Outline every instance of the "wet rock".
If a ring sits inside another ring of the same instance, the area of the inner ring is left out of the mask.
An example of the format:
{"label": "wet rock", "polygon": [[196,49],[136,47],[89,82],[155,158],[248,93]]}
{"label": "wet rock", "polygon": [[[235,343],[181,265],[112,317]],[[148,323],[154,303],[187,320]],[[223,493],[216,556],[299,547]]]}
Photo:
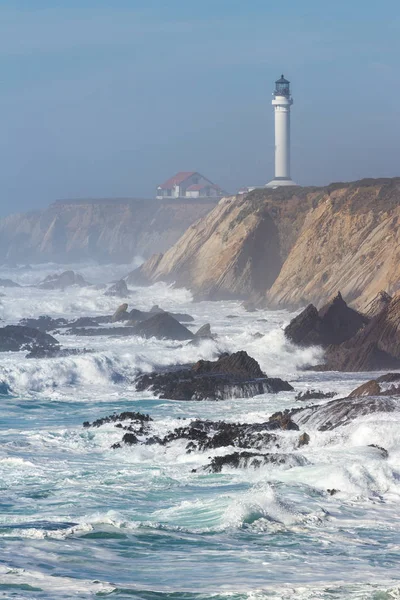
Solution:
{"label": "wet rock", "polygon": [[55,319],[47,315],[42,315],[37,318],[28,318],[22,319],[19,323],[19,325],[34,328],[39,330],[43,332],[47,332],[56,330],[57,328],[64,327],[68,324],[67,320],[63,318],[59,318]]}
{"label": "wet rock", "polygon": [[37,329],[24,326],[14,325],[8,325],[0,329],[0,352],[12,351],[29,350],[40,347],[44,349],[59,346],[59,342],[52,336]]}
{"label": "wet rock", "polygon": [[131,411],[124,411],[124,412],[117,414],[116,413],[96,420],[91,423],[87,421],[82,425],[85,427],[99,427],[105,424],[118,422],[129,420],[142,423],[148,423],[154,420],[147,414]]}
{"label": "wet rock", "polygon": [[0,287],[9,288],[14,288],[21,287],[19,284],[9,279],[4,279],[0,278]]}
{"label": "wet rock", "polygon": [[298,401],[304,401],[324,399],[329,399],[334,397],[338,393],[334,392],[323,392],[319,390],[310,389],[303,392],[299,392],[294,398]]}
{"label": "wet rock", "polygon": [[125,280],[121,279],[115,283],[109,288],[105,291],[104,295],[106,296],[124,298],[128,296],[129,295],[129,291],[126,283]]}
{"label": "wet rock", "polygon": [[362,396],[360,397],[350,397],[333,400],[325,404],[312,406],[299,409],[292,409],[289,413],[291,418],[298,426],[302,427],[306,425],[317,429],[321,431],[332,430],[340,426],[347,425],[360,416],[368,415],[379,412],[388,413],[394,412],[400,410],[400,398],[385,396]]}
{"label": "wet rock", "polygon": [[332,496],[338,493],[340,491],[334,488],[329,489],[328,487],[327,492],[330,493],[328,494]]}
{"label": "wet rock", "polygon": [[225,354],[215,361],[207,361],[201,360],[190,368],[157,373],[143,374],[138,377],[136,383],[137,391],[151,390],[162,399],[185,400],[221,400],[234,397],[242,397],[246,398],[265,393],[276,393],[280,391],[289,391],[294,390],[289,383],[278,378],[269,378],[264,374],[255,360],[248,356],[246,352],[242,351],[231,355]]}
{"label": "wet rock", "polygon": [[37,287],[42,289],[53,290],[64,290],[69,287],[74,286],[85,287],[89,285],[81,275],[74,272],[70,270],[71,271],[66,271],[60,274],[55,274],[47,276]]}
{"label": "wet rock", "polygon": [[277,429],[288,430],[299,430],[298,425],[292,420],[290,411],[286,409],[284,412],[280,411],[275,413],[269,417],[269,421],[271,429],[273,428]]}
{"label": "wet rock", "polygon": [[112,314],[111,322],[115,322],[127,320],[129,319],[129,314],[127,310],[128,308],[128,304],[126,303],[122,303],[117,309],[113,315]]}
{"label": "wet rock", "polygon": [[295,464],[305,464],[305,459],[301,460],[298,456],[278,453],[274,454],[272,453],[262,454],[245,451],[243,452],[237,452],[222,456],[217,456],[211,459],[211,463],[203,469],[216,473],[220,473],[224,467],[233,468],[248,468],[250,467],[256,469],[268,464],[279,465],[286,465],[290,461]]}
{"label": "wet rock", "polygon": [[343,299],[339,292],[330,302],[318,311],[315,306],[311,304],[301,313],[293,319],[285,329],[285,334],[288,339],[294,343],[302,346],[319,345],[324,347],[341,344],[351,338],[368,323],[368,318],[349,307]]}
{"label": "wet rock", "polygon": [[298,446],[301,447],[305,445],[308,445],[310,441],[310,437],[305,431],[304,433],[300,435],[299,439]]}
{"label": "wet rock", "polygon": [[90,327],[95,327],[103,323],[111,322],[112,316],[108,317],[81,317],[69,323],[69,326],[73,328]]}
{"label": "wet rock", "polygon": [[381,390],[380,386],[376,380],[372,380],[363,384],[354,390],[349,394],[349,397],[372,396],[376,396],[380,394]]}
{"label": "wet rock", "polygon": [[134,328],[134,334],[145,338],[155,337],[161,339],[180,340],[178,341],[190,340],[194,338],[193,334],[177,320],[168,313],[155,313],[154,315],[138,324]]}
{"label": "wet rock", "polygon": [[194,318],[190,315],[185,313],[174,313],[167,311],[163,309],[158,305],[153,305],[150,310],[150,314],[145,313],[148,316],[152,316],[153,314],[162,313],[168,312],[170,315],[180,322],[193,322]]}
{"label": "wet rock", "polygon": [[207,323],[198,329],[198,331],[194,334],[194,338],[197,339],[213,339],[213,337],[211,331],[211,327],[209,323]]}
{"label": "wet rock", "polygon": [[215,361],[211,361],[201,360],[194,364],[192,368],[193,371],[198,374],[213,374],[211,373],[226,374],[247,378],[261,378],[265,376],[258,363],[255,359],[249,356],[246,351],[239,351],[232,354],[224,353]]}

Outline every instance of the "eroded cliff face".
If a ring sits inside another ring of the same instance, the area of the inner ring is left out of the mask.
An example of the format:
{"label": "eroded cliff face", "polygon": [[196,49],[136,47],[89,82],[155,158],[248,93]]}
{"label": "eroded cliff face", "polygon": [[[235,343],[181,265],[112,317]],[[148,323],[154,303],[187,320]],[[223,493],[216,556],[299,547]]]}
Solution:
{"label": "eroded cliff face", "polygon": [[163,252],[177,241],[182,234],[193,222],[209,213],[215,206],[215,202],[193,201],[117,200],[59,202],[40,212],[12,215],[0,220],[0,262],[44,262],[48,261],[65,262],[88,259],[113,262],[129,262],[137,255],[147,257],[156,252]]}
{"label": "eroded cliff face", "polygon": [[354,306],[362,310],[382,290],[392,294],[399,288],[399,257],[400,179],[379,179],[332,185],[321,188],[290,188],[274,190],[256,190],[246,196],[223,199],[206,217],[191,226],[176,244],[162,256],[142,266],[141,273],[148,281],[165,280],[189,287],[199,297],[216,298],[233,297],[248,297],[254,294],[265,294],[267,306],[276,307],[299,307],[311,302],[320,307],[340,290],[345,298]]}

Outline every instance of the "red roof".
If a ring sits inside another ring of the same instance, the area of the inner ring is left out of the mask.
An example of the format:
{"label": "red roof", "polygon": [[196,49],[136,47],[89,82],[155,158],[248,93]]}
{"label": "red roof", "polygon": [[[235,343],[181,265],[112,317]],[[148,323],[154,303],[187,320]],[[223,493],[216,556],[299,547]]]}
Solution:
{"label": "red roof", "polygon": [[187,191],[200,191],[207,188],[218,190],[220,190],[220,189],[217,185],[211,184],[195,184],[197,185],[192,185],[187,188]]}
{"label": "red roof", "polygon": [[176,185],[178,185],[196,173],[197,172],[179,172],[174,176],[169,179],[158,187],[162,189],[171,189]]}

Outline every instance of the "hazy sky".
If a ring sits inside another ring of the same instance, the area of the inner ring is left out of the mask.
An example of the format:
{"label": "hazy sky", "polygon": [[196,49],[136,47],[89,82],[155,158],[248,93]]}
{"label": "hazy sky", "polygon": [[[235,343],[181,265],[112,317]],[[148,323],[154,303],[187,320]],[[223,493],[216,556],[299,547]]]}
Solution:
{"label": "hazy sky", "polygon": [[292,176],[299,184],[322,184],[340,180],[400,175],[400,0],[191,0],[0,0],[1,124],[0,149],[1,214],[44,206],[58,198],[120,196],[153,197],[155,186],[179,170],[197,170],[231,192],[244,185],[262,185],[273,177],[273,112],[270,102],[275,80],[283,73],[292,83]]}

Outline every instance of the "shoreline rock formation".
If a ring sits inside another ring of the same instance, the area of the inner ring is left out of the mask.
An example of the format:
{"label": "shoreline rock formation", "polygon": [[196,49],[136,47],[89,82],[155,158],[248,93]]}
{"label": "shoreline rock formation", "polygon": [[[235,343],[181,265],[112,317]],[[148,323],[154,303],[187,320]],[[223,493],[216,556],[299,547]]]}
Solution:
{"label": "shoreline rock formation", "polygon": [[215,200],[156,200],[112,199],[88,199],[54,202],[46,210],[10,215],[0,220],[0,262],[11,264],[28,261],[32,263],[45,262],[58,262],[62,264],[91,259],[100,262],[130,263],[136,256],[148,257],[155,252],[162,252],[174,244],[192,223],[208,214],[215,206]]}
{"label": "shoreline rock formation", "polygon": [[339,289],[356,309],[366,310],[369,303],[383,290],[391,295],[399,288],[400,230],[400,178],[388,179],[369,179],[348,183],[336,183],[325,187],[257,189],[247,195],[223,199],[207,216],[191,226],[165,254],[153,256],[131,275],[129,281],[139,283],[165,281],[190,288],[197,298],[212,299],[262,297],[264,306],[272,308],[300,308],[311,302],[317,307],[322,307]]}

